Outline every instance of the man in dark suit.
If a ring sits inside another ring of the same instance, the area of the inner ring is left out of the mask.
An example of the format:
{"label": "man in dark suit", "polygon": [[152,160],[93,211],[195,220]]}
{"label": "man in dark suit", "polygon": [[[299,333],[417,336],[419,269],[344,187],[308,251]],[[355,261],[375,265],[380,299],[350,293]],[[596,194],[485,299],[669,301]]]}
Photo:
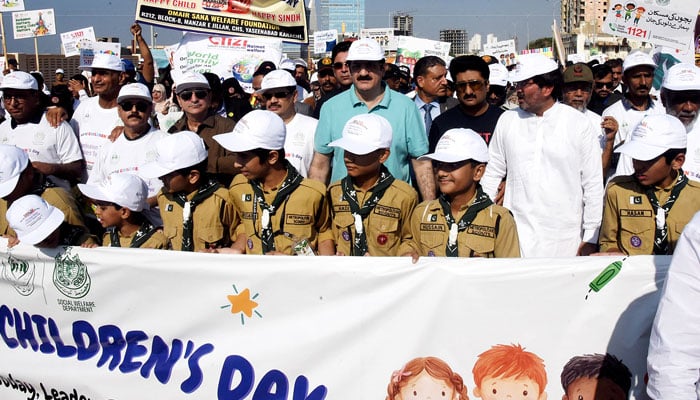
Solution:
{"label": "man in dark suit", "polygon": [[415,92],[408,94],[414,101],[416,105],[419,109],[425,125],[426,133],[430,131],[433,120],[442,113],[458,104],[457,100],[451,97],[446,97],[448,86],[446,64],[442,59],[436,56],[426,56],[419,59],[414,66],[413,75],[414,73]]}

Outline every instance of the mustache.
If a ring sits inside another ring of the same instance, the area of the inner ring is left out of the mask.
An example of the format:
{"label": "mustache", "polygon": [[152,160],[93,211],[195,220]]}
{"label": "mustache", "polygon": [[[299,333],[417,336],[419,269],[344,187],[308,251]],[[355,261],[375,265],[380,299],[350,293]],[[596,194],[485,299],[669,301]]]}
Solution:
{"label": "mustache", "polygon": [[370,76],[360,76],[356,79],[359,81],[368,81],[372,80],[372,77]]}
{"label": "mustache", "polygon": [[467,94],[462,97],[463,100],[476,99],[476,96],[472,94]]}

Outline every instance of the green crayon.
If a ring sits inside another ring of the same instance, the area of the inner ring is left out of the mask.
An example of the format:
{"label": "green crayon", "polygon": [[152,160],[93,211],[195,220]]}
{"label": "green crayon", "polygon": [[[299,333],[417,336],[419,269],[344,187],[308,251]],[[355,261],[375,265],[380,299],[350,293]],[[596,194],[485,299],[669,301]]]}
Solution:
{"label": "green crayon", "polygon": [[620,272],[622,265],[622,261],[615,261],[607,266],[598,276],[592,280],[589,284],[590,289],[597,292],[605,286],[609,282]]}

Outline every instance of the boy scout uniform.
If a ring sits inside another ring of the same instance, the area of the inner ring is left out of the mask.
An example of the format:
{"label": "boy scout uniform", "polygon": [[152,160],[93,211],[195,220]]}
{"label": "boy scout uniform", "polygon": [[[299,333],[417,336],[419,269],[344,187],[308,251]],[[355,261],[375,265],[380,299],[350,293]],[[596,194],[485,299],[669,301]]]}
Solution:
{"label": "boy scout uniform", "polygon": [[[70,193],[64,189],[59,187],[50,187],[43,190],[40,195],[46,202],[62,211],[64,215],[64,221],[71,225],[83,227],[87,230],[82,213],[81,213],[76,201]],[[5,217],[8,206],[5,200],[0,199],[0,235],[16,236],[15,232],[10,228]]]}
{"label": "boy scout uniform", "polygon": [[[321,183],[313,180],[303,179],[300,184],[277,209],[270,218],[276,251],[290,255],[294,255],[294,240],[307,239],[311,248],[316,250],[320,241],[331,239],[329,210],[325,195],[325,186]],[[247,235],[246,254],[263,254],[262,242],[259,235],[262,230],[261,218],[262,208],[258,205],[256,212],[257,219],[253,218],[253,210],[255,195],[250,182],[245,176],[239,174],[234,178],[229,190],[231,199],[240,217],[240,225],[236,230],[234,238],[241,234]],[[278,190],[264,191],[265,203],[272,204]]]}
{"label": "boy scout uniform", "polygon": [[[607,190],[601,229],[599,237],[600,252],[619,250],[628,255],[653,255],[655,232],[656,227],[654,210],[643,188],[633,176],[620,176],[613,179],[610,183]],[[700,183],[690,180],[679,194],[675,202],[666,216],[668,231],[669,250],[673,252],[676,243],[684,227],[700,209]],[[655,193],[660,205],[665,204],[675,183],[665,188],[655,188]]]}
{"label": "boy scout uniform", "polygon": [[[367,239],[367,248],[370,255],[375,256],[396,256],[402,241],[409,239],[410,235],[409,218],[417,203],[417,193],[410,185],[403,181],[395,179],[371,212],[363,221],[364,228]],[[333,215],[332,232],[337,252],[347,255],[352,255],[353,239],[356,235],[354,219],[347,201],[343,200],[343,193],[341,180],[332,184],[329,188],[328,193],[331,210]],[[366,199],[371,196],[371,192],[362,192],[355,186],[358,203],[363,204]]]}
{"label": "boy scout uniform", "polygon": [[[139,248],[158,249],[169,249],[169,242],[162,230],[159,229],[152,234],[144,243],[139,246]],[[136,232],[134,232],[127,236],[122,235],[121,233],[117,232],[119,239],[119,247],[126,248],[130,248],[132,240]],[[108,247],[112,245],[110,233],[108,232],[103,235],[103,246]]]}
{"label": "boy scout uniform", "polygon": [[[194,252],[206,249],[229,246],[235,227],[238,223],[236,212],[230,200],[228,191],[222,186],[194,208],[192,215]],[[173,250],[181,250],[183,234],[183,207],[176,202],[172,194],[166,193],[161,189],[157,196],[157,200],[163,222],[163,232]],[[187,195],[187,200],[191,201],[197,192],[196,191]]]}
{"label": "boy scout uniform", "polygon": [[[494,204],[478,212],[472,223],[463,231],[459,232],[457,237],[458,253],[460,257],[477,257],[498,258],[520,257],[519,242],[515,221],[508,209]],[[421,256],[446,256],[446,249],[450,230],[439,201],[431,200],[419,204],[414,210],[410,220],[410,227],[412,238],[405,243],[400,250],[400,255],[413,250]],[[474,200],[473,198],[467,205],[461,208],[458,214],[454,216],[455,220],[459,221]]]}

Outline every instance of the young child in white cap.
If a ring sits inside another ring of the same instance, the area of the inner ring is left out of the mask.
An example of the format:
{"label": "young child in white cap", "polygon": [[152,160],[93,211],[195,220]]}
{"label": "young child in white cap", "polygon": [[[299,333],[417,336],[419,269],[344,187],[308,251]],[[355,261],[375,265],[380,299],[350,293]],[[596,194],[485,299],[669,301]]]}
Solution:
{"label": "young child in white cap", "polygon": [[457,128],[448,130],[438,141],[435,152],[421,157],[432,160],[438,186],[441,193],[437,200],[426,201],[418,205],[412,214],[410,223],[412,238],[404,243],[399,251],[401,255],[412,256],[415,262],[419,256],[480,257],[520,257],[519,241],[515,221],[509,210],[495,204],[482,189],[479,182],[483,175],[489,158],[487,145],[480,135],[470,129]]}
{"label": "young child in white cap", "polygon": [[148,186],[142,179],[134,174],[112,174],[99,184],[78,184],[78,189],[87,197],[91,199],[95,209],[95,214],[102,227],[107,229],[102,241],[103,246],[118,247],[167,249],[168,241],[164,234],[145,217],[142,211],[147,208]]}
{"label": "young child in white cap", "polygon": [[215,178],[207,174],[207,151],[203,141],[196,133],[189,131],[182,131],[161,139],[156,145],[157,151],[156,160],[152,163],[144,165],[140,170],[140,175],[146,178],[158,177],[163,182],[163,186],[157,196],[157,201],[163,223],[163,229],[172,249],[186,251],[200,251],[229,246],[234,229],[237,224],[237,216],[227,190],[221,186]]}
{"label": "young child in white cap", "polygon": [[395,179],[384,164],[389,156],[392,139],[392,127],[385,118],[376,114],[362,114],[352,117],[345,125],[340,139],[330,142],[329,146],[343,149],[347,176],[329,186],[328,195],[333,218],[332,230],[337,255],[360,256],[396,256],[402,241],[410,238],[409,220],[411,213],[418,201],[417,193],[410,185],[403,181]]}
{"label": "young child in white cap", "polygon": [[241,217],[241,224],[236,231],[236,240],[231,251],[249,254],[309,254],[312,250],[323,256],[335,254],[330,228],[330,217],[323,183],[303,178],[285,157],[284,147],[286,130],[283,120],[273,112],[265,110],[255,110],[243,116],[231,133],[213,136],[222,146],[235,154],[235,166],[241,170],[230,185],[230,195]]}
{"label": "young child in white cap", "polygon": [[91,247],[98,242],[95,237],[90,235],[86,228],[64,223],[64,215],[59,209],[49,204],[39,196],[33,195],[27,195],[15,201],[7,210],[6,217],[10,227],[17,233],[17,238],[9,241],[9,245],[15,245],[19,242],[42,248],[55,248],[61,246],[80,246]]}
{"label": "young child in white cap", "polygon": [[661,255],[672,254],[683,228],[700,208],[700,184],[687,178],[682,169],[687,145],[687,135],[684,125],[675,117],[666,114],[645,116],[631,134],[630,140],[615,150],[630,157],[634,168],[634,175],[616,177],[609,182],[606,194],[602,224],[599,237],[600,251],[607,253],[623,253],[629,255]]}

